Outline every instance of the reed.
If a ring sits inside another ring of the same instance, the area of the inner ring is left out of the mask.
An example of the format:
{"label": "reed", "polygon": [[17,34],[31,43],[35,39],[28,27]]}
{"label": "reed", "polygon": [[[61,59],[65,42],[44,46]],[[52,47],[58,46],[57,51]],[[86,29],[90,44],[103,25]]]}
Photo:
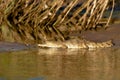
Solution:
{"label": "reed", "polygon": [[[101,20],[104,13],[107,8],[110,1],[111,0],[88,0],[84,1],[81,5],[77,5],[81,3],[80,2],[79,0],[72,0],[68,3],[70,4],[63,5],[65,4],[65,1],[63,0],[0,0],[0,36],[1,40],[14,41],[20,42],[35,43],[33,42],[39,43],[43,42],[47,40],[59,40],[64,41],[69,33],[74,30],[79,31],[91,29],[95,29]],[[105,27],[108,26],[110,20],[113,12],[114,6],[114,0],[112,0],[112,8],[111,13],[108,19]],[[60,9],[63,8],[62,10]]]}

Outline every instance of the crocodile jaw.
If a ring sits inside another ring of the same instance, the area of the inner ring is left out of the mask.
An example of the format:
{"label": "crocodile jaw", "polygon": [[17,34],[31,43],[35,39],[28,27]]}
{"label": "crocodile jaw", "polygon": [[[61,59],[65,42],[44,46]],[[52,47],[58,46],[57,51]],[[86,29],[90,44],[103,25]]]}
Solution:
{"label": "crocodile jaw", "polygon": [[42,47],[55,48],[66,48],[68,47],[62,44],[55,43],[51,42],[47,42],[43,44],[39,44],[36,46]]}

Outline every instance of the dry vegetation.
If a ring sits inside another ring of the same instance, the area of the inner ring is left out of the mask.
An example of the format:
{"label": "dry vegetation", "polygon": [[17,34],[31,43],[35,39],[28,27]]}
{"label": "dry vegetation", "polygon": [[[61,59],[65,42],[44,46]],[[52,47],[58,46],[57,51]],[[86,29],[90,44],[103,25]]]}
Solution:
{"label": "dry vegetation", "polygon": [[[64,0],[0,0],[0,36],[1,40],[12,41],[22,42],[26,42],[31,43],[36,42],[38,43],[43,42],[46,40],[52,39],[55,40],[60,40],[64,41],[69,33],[72,31],[79,31],[79,32],[83,30],[94,29],[96,28],[110,2],[110,0],[87,0],[81,4],[79,0],[72,0],[67,4],[66,5]],[[110,20],[113,10],[112,10],[109,19],[108,17],[108,21],[104,27],[106,27],[107,26]],[[112,6],[114,9],[114,0],[112,0]]]}

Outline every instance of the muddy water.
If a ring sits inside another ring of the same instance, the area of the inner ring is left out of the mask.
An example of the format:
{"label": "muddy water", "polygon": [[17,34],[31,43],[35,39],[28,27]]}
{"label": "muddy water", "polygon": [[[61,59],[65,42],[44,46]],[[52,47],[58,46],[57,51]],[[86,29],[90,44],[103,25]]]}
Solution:
{"label": "muddy water", "polygon": [[[26,45],[17,43],[1,42],[0,43],[0,80],[120,80],[120,75],[119,77],[120,71],[120,34],[119,36],[120,30],[120,24],[114,24],[116,25],[111,25],[107,30],[91,31],[82,32],[81,36],[86,39],[89,40],[98,42],[100,41],[113,40],[114,44],[115,44],[114,47],[110,48],[98,49],[89,50],[85,49],[43,49],[35,48],[35,46]],[[73,34],[76,35],[80,35],[78,34]]]}
{"label": "muddy water", "polygon": [[119,36],[120,30],[120,24],[114,24],[116,25],[111,25],[107,30],[91,31],[82,32],[82,33],[83,34],[79,35],[88,40],[95,41],[100,41],[113,40],[114,44],[115,44],[114,47],[110,48],[98,49],[89,50],[85,49],[43,49],[37,48],[34,46],[16,43],[4,42],[0,42],[0,80],[120,80],[120,75],[119,77],[120,71],[120,34]]}
{"label": "muddy water", "polygon": [[110,48],[98,49],[89,50],[85,49],[43,49],[37,48],[34,46],[16,43],[2,42],[0,42],[0,80],[120,80],[120,75],[119,77],[120,71],[120,34],[119,36],[120,30],[120,24],[114,24],[116,25],[111,25],[107,30],[91,31],[82,32],[82,33],[83,34],[79,35],[88,40],[95,41],[105,41],[111,39],[112,39],[115,44],[114,47]]}
{"label": "muddy water", "polygon": [[0,55],[0,80],[120,80],[120,75],[119,77],[120,71],[120,48],[115,47],[113,48],[109,48],[93,50],[81,49],[83,50],[73,49],[39,49],[18,51],[6,52],[1,52]]}

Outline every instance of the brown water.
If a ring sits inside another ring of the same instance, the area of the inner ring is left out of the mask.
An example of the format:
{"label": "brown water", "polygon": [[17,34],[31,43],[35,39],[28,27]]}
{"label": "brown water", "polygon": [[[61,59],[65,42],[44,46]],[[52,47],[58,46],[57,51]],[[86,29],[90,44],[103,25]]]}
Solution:
{"label": "brown water", "polygon": [[0,55],[0,80],[120,80],[120,75],[119,77],[120,71],[120,48],[116,48],[109,48],[93,50],[81,49],[82,50],[76,49],[39,49],[18,51],[10,52],[1,52]]}
{"label": "brown water", "polygon": [[0,80],[120,80],[120,75],[119,77],[120,71],[120,35],[118,35],[120,32],[120,24],[114,24],[116,25],[112,25],[106,30],[94,31],[90,31],[82,32],[81,36],[87,39],[87,40],[96,41],[106,41],[111,39],[115,45],[111,48],[98,49],[94,50],[80,49],[38,49],[34,46],[27,45],[23,44],[6,42],[0,42]]}

